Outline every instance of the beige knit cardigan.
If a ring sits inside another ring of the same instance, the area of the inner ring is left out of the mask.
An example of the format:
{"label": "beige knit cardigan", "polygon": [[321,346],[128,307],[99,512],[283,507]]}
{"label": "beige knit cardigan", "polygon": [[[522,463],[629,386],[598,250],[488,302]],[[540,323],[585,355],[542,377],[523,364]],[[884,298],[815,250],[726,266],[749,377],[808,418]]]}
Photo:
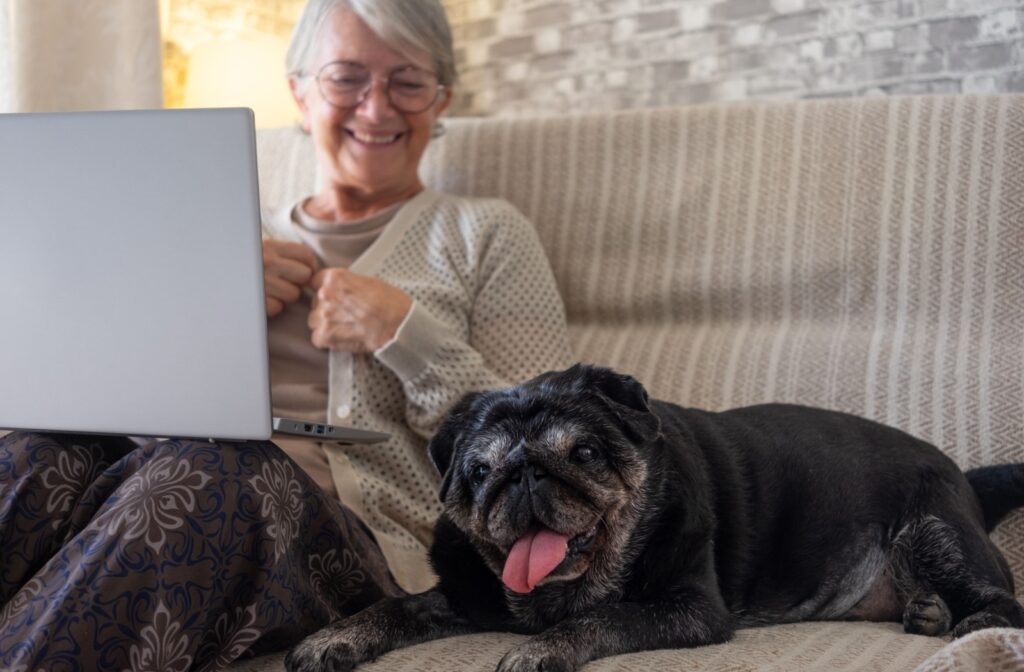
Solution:
{"label": "beige knit cardigan", "polygon": [[[440,512],[438,474],[424,447],[447,410],[467,391],[507,386],[569,363],[569,350],[564,310],[549,265],[533,227],[516,209],[503,200],[462,198],[425,190],[404,205],[369,249],[350,266],[351,271],[380,278],[406,291],[415,303],[394,340],[373,354],[329,353],[329,401],[324,416],[328,422],[388,432],[392,439],[380,445],[327,446],[328,459],[339,496],[373,531],[398,582],[410,592],[430,588],[435,580],[426,558],[434,523]],[[291,205],[264,216],[264,235],[298,241],[290,220]]]}

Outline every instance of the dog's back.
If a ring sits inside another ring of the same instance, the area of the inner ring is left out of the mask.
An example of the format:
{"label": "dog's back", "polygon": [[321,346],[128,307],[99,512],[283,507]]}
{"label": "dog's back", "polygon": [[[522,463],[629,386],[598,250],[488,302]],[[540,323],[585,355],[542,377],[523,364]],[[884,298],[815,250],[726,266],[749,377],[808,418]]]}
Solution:
{"label": "dog's back", "polygon": [[[708,496],[715,516],[715,564],[722,596],[742,624],[856,617],[886,620],[900,616],[916,582],[903,575],[919,569],[910,536],[920,533],[922,521],[941,520],[943,535],[976,540],[980,555],[1000,558],[980,573],[984,582],[1012,593],[1012,578],[997,550],[985,536],[987,518],[994,519],[1024,501],[1024,466],[971,472],[975,487],[986,487],[999,495],[985,498],[992,505],[983,512],[974,488],[954,462],[935,447],[897,429],[848,414],[793,405],[769,404],[713,413],[653,401],[674,470],[704,468],[704,494],[677,491],[675,496],[688,499]],[[866,611],[862,603],[867,597],[875,607]]]}

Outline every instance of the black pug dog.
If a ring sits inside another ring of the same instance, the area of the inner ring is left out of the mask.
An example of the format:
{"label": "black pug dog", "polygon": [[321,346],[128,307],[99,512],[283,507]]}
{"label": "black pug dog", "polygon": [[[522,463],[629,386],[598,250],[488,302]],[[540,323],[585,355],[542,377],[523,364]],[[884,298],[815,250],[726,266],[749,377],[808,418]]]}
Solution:
{"label": "black pug dog", "polygon": [[873,620],[902,622],[907,633],[957,636],[992,626],[1024,627],[1024,610],[1014,597],[1009,565],[986,535],[1007,512],[1024,503],[1024,464],[962,471],[935,447],[893,428],[839,412],[773,403],[714,414],[651,400],[637,380],[606,369],[578,365],[566,371],[549,373],[514,388],[468,395],[449,413],[428,449],[444,478],[440,492],[445,511],[438,522],[430,558],[441,581],[426,593],[382,601],[303,640],[285,659],[289,671],[348,670],[393,649],[456,634],[496,629],[536,635],[508,652],[498,665],[499,672],[570,671],[601,657],[649,649],[696,646],[727,641],[737,627],[810,620]]}

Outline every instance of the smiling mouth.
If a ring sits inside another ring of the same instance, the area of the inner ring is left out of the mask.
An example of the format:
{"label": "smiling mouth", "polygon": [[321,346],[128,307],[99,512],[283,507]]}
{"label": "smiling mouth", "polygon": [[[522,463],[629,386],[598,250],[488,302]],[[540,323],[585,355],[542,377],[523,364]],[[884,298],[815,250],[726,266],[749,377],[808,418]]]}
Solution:
{"label": "smiling mouth", "polygon": [[402,132],[391,134],[370,134],[357,131],[350,129],[344,129],[349,136],[361,143],[369,145],[389,145],[398,141],[405,133]]}

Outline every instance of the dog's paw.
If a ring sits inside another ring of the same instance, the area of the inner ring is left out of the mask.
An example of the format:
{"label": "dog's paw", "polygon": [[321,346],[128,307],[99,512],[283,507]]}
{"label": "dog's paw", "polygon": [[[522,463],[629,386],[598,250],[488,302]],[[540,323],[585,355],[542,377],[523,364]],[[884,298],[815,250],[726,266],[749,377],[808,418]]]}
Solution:
{"label": "dog's paw", "polygon": [[287,654],[284,661],[287,672],[349,672],[360,662],[353,647],[344,640],[340,630],[327,627],[304,639]]}
{"label": "dog's paw", "polygon": [[576,665],[561,652],[535,641],[529,641],[509,651],[500,661],[496,672],[574,672]]}
{"label": "dog's paw", "polygon": [[950,611],[944,600],[938,594],[930,593],[917,595],[908,602],[903,613],[903,623],[905,631],[910,634],[917,634],[929,636],[940,636],[948,632],[951,626],[952,618]]}
{"label": "dog's paw", "polygon": [[972,632],[986,628],[1005,627],[1010,627],[1011,623],[1003,616],[986,611],[979,611],[961,620],[953,630],[952,635],[954,639],[962,637]]}

